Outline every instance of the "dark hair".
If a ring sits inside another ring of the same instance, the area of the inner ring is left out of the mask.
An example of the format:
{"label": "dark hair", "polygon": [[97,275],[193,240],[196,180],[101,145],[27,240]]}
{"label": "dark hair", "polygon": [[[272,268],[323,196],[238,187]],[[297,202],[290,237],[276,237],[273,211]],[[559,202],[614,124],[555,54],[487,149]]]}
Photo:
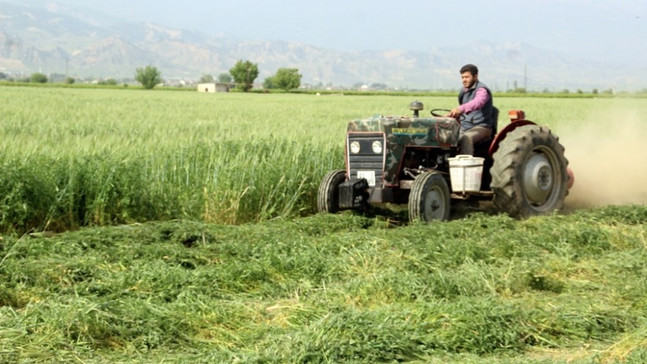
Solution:
{"label": "dark hair", "polygon": [[477,75],[478,75],[478,69],[475,65],[471,64],[466,64],[460,69],[460,73],[470,72],[472,76]]}

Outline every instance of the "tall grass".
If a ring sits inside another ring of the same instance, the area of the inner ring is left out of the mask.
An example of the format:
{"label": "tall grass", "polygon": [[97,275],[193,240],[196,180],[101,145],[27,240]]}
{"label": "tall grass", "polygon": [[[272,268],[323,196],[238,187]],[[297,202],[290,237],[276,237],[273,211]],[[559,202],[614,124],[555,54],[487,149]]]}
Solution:
{"label": "tall grass", "polygon": [[270,95],[262,96],[273,100],[264,100],[255,95],[209,95],[163,92],[93,90],[39,89],[8,89],[4,115],[1,144],[0,225],[1,230],[64,229],[87,225],[188,217],[231,223],[254,221],[280,216],[296,215],[311,211],[312,193],[320,175],[341,164],[344,122],[333,126],[332,117],[322,109],[314,111],[299,107],[298,100]]}
{"label": "tall grass", "polygon": [[[222,223],[241,223],[313,213],[316,185],[327,171],[343,166],[343,137],[348,120],[379,114],[400,115],[409,113],[407,106],[414,98],[407,96],[373,96],[254,94],[233,93],[212,95],[189,92],[131,90],[1,87],[0,99],[0,231],[64,230],[91,225],[107,225],[127,222],[189,218]],[[621,108],[636,103],[632,99],[610,100],[579,99],[575,100],[520,98],[497,98],[497,104],[501,110],[524,108],[530,118],[558,129],[563,125],[576,122],[616,106]],[[448,108],[456,103],[453,97],[418,98],[425,102],[427,109],[438,107]]]}

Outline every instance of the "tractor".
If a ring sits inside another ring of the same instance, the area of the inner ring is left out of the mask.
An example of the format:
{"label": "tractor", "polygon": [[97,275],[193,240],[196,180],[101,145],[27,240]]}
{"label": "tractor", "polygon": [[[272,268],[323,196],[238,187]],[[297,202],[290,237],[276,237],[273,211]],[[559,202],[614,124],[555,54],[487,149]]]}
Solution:
{"label": "tractor", "polygon": [[564,155],[564,148],[548,127],[539,125],[526,119],[524,110],[512,110],[507,113],[511,121],[498,131],[498,110],[495,109],[495,121],[491,138],[476,144],[474,155],[460,155],[459,150],[460,118],[447,117],[447,109],[433,109],[429,117],[419,116],[424,107],[420,101],[410,103],[411,116],[378,116],[350,121],[347,126],[345,149],[345,169],[331,171],[325,175],[318,189],[317,208],[319,212],[335,213],[341,210],[360,210],[372,206],[388,204],[408,204],[409,221],[420,220],[425,222],[449,220],[452,200],[472,201],[490,200],[495,208],[515,218],[549,214],[563,207],[565,198],[575,179]]}

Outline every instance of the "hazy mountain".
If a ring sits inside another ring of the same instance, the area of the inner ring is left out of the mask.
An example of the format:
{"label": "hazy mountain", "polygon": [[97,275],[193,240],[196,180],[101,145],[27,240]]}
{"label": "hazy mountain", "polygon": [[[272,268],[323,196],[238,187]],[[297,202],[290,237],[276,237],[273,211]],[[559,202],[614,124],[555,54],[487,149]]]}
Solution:
{"label": "hazy mountain", "polygon": [[359,84],[385,84],[392,87],[424,89],[456,89],[459,85],[458,68],[465,63],[474,62],[482,69],[481,77],[492,89],[501,90],[515,87],[526,87],[532,90],[590,89],[595,88],[602,90],[612,88],[631,90],[646,88],[647,78],[645,70],[619,65],[602,64],[587,60],[570,58],[521,43],[480,43],[458,48],[429,48],[413,51],[396,50],[375,52],[344,52],[320,48],[300,43],[276,41],[242,41],[196,33],[149,23],[137,24],[127,23],[87,10],[65,7],[52,2],[43,7],[8,4],[0,1],[0,72],[27,75],[33,72],[66,74],[77,77],[92,77],[133,78],[136,67],[151,65],[157,66],[166,80],[197,80],[204,74],[216,75],[227,71],[240,59],[258,63],[260,74],[258,82],[271,75],[280,67],[297,67],[303,75],[302,83],[344,86]]}

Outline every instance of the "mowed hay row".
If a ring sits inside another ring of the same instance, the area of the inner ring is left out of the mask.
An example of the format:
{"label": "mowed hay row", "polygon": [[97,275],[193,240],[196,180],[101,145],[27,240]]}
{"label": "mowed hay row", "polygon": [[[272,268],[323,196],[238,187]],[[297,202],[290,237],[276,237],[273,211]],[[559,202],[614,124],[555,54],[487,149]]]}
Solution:
{"label": "mowed hay row", "polygon": [[645,221],[647,210],[644,206],[624,206],[533,218],[520,221],[501,215],[475,214],[459,221],[388,228],[384,221],[355,214],[320,214],[300,219],[277,219],[256,224],[222,225],[191,221],[168,221],[85,229],[59,234],[6,235],[0,243],[0,333],[0,356],[10,362],[266,362],[270,363],[413,362],[483,363],[589,363],[644,362],[647,297]]}

